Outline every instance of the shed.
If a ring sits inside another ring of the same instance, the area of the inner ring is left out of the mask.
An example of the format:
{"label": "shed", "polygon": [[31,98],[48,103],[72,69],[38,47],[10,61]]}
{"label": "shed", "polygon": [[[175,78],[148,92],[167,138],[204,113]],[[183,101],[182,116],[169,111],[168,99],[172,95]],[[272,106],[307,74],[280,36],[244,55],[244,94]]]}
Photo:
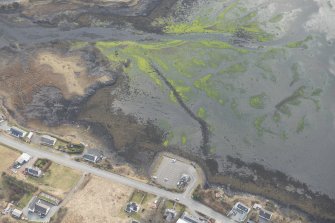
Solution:
{"label": "shed", "polygon": [[21,218],[22,214],[23,214],[21,210],[15,209],[14,209],[11,214],[12,214],[13,217],[19,219]]}
{"label": "shed", "polygon": [[33,132],[29,132],[28,136],[27,134],[27,139],[30,140],[31,140],[32,137],[34,133]]}

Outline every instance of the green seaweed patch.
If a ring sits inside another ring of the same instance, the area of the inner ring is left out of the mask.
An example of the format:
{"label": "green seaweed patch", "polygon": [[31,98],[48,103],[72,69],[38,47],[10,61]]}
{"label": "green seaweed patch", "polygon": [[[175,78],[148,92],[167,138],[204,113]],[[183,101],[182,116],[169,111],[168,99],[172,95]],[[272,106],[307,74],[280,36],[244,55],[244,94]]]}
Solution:
{"label": "green seaweed patch", "polygon": [[298,133],[298,134],[303,132],[305,128],[306,121],[306,117],[304,115],[298,122],[297,124],[296,133]]}
{"label": "green seaweed patch", "polygon": [[163,29],[164,32],[167,33],[181,34],[190,33],[209,33],[214,31],[212,30],[210,30],[210,25],[203,24],[199,19],[198,19],[191,22],[185,23],[175,23],[171,21],[167,22]]}
{"label": "green seaweed patch", "polygon": [[240,1],[238,0],[224,8],[224,9],[220,14],[218,17],[218,19],[222,20],[225,19],[226,15],[230,12],[237,7]]}
{"label": "green seaweed patch", "polygon": [[207,48],[222,49],[231,49],[236,51],[242,54],[246,54],[250,52],[249,50],[242,48],[235,47],[228,43],[223,41],[211,40],[203,40],[199,41],[199,43]]}
{"label": "green seaweed patch", "polygon": [[275,123],[279,123],[281,119],[280,113],[276,111],[273,115],[272,118],[272,119]]}
{"label": "green seaweed patch", "polygon": [[298,82],[300,78],[300,74],[299,70],[300,70],[299,64],[295,63],[291,66],[291,70],[293,74],[292,75],[292,80],[290,84],[290,86],[294,85],[294,83]]}
{"label": "green seaweed patch", "polygon": [[235,64],[234,64],[228,67],[221,71],[220,70],[220,74],[231,74],[244,73],[248,70],[247,69],[246,63],[237,63]]}
{"label": "green seaweed patch", "polygon": [[179,80],[180,81],[171,80],[173,79],[168,79],[168,80],[170,83],[175,89],[180,96],[183,100],[188,101],[189,99],[190,98],[185,95],[188,94],[189,94],[191,90],[191,88],[192,87],[183,85],[183,81]]}
{"label": "green seaweed patch", "polygon": [[264,103],[266,96],[266,95],[263,91],[263,93],[253,96],[252,95],[249,99],[249,105],[254,108],[257,109],[263,109],[265,105],[265,101]]}
{"label": "green seaweed patch", "polygon": [[287,43],[286,47],[291,48],[301,48],[306,49],[309,47],[305,44],[309,41],[313,39],[313,37],[311,36],[309,36],[304,39],[305,40],[298,41]]}
{"label": "green seaweed patch", "polygon": [[176,103],[177,103],[177,98],[175,96],[173,91],[170,91],[169,94],[169,98],[171,102]]}
{"label": "green seaweed patch", "polygon": [[231,101],[230,105],[231,109],[236,116],[236,117],[240,119],[242,117],[242,113],[238,110],[238,104],[236,99],[234,97]]}
{"label": "green seaweed patch", "polygon": [[256,117],[253,123],[254,126],[257,132],[258,136],[262,136],[264,134],[265,130],[265,127],[264,129],[263,124],[265,120],[267,117],[267,115],[261,115],[263,116]]}
{"label": "green seaweed patch", "polygon": [[276,23],[280,22],[283,18],[284,17],[283,14],[279,14],[274,16],[268,21],[271,23]]}
{"label": "green seaweed patch", "polygon": [[137,60],[137,64],[140,70],[142,71],[150,77],[154,83],[161,87],[162,87],[162,83],[159,77],[156,72],[152,67],[150,64],[150,62],[144,58],[143,57],[135,56],[136,60]]}
{"label": "green seaweed patch", "polygon": [[184,132],[181,136],[181,143],[182,145],[186,145],[187,141],[186,133],[185,135]]}
{"label": "green seaweed patch", "polygon": [[170,143],[174,137],[174,136],[173,132],[169,131],[165,139],[162,144],[165,148],[166,147],[170,145]]}
{"label": "green seaweed patch", "polygon": [[281,131],[279,135],[280,139],[284,141],[286,141],[288,138],[287,133],[285,131]]}
{"label": "green seaweed patch", "polygon": [[162,145],[165,147],[169,146],[169,142],[170,143],[168,139],[167,139],[163,141]]}
{"label": "green seaweed patch", "polygon": [[320,88],[318,88],[314,90],[313,91],[311,95],[312,96],[320,96],[322,92],[322,89]]}
{"label": "green seaweed patch", "polygon": [[211,81],[212,76],[213,76],[212,74],[209,74],[193,82],[194,87],[200,90],[205,92],[207,96],[208,97],[216,101],[222,105],[224,105],[225,102],[223,98],[220,97],[220,93],[215,87]]}
{"label": "green seaweed patch", "polygon": [[260,56],[259,61],[261,61],[273,59],[277,59],[279,57],[285,57],[285,53],[286,53],[285,49],[281,48],[271,48],[265,52]]}
{"label": "green seaweed patch", "polygon": [[200,107],[197,112],[197,116],[203,119],[203,118],[207,117],[207,113],[205,108],[204,107]]}

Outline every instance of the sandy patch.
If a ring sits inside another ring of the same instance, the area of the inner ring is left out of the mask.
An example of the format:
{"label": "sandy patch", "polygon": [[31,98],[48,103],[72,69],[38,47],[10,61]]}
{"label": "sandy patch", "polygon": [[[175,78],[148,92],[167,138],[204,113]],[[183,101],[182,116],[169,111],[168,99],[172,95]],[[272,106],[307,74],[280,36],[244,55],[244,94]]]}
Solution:
{"label": "sandy patch", "polygon": [[87,185],[81,190],[77,192],[69,202],[65,206],[68,210],[62,222],[63,223],[79,223],[77,222],[86,223],[106,223],[108,222],[127,223],[131,220],[126,217],[122,217],[123,213],[123,209],[133,191],[131,188],[114,183],[97,177],[93,177]]}
{"label": "sandy patch", "polygon": [[[67,57],[60,56],[56,54],[49,52],[42,52],[37,55],[36,60],[39,65],[47,65],[51,68],[53,73],[60,75],[64,78],[67,89],[70,94],[82,95],[85,93],[85,89],[90,85],[89,81],[86,81],[81,78],[81,76],[87,76],[87,70],[81,59],[79,55]],[[96,79],[96,81],[104,82],[108,81],[108,76],[103,76]]]}

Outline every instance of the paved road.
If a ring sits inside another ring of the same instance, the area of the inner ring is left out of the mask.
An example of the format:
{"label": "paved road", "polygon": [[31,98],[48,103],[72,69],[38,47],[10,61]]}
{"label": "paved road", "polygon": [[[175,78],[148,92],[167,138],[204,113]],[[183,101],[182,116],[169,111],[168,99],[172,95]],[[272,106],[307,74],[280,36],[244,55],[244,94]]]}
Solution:
{"label": "paved road", "polygon": [[28,144],[19,141],[14,138],[7,136],[0,135],[0,143],[16,149],[22,152],[24,152],[36,157],[48,159],[56,163],[75,169],[95,175],[109,180],[153,194],[162,197],[170,199],[179,199],[179,203],[183,204],[192,210],[200,212],[215,219],[220,223],[233,223],[233,221],[222,214],[218,213],[204,205],[182,194],[175,193],[161,189],[151,185],[128,178],[109,172],[72,160],[62,154],[58,154],[51,152],[47,150],[35,148]]}

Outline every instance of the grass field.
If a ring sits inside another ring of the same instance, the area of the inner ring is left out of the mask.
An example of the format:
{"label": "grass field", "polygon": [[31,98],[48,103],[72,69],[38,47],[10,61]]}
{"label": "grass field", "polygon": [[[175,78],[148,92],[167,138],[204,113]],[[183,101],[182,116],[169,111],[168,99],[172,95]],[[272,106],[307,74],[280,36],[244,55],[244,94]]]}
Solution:
{"label": "grass field", "polygon": [[1,160],[0,165],[0,172],[2,172],[9,168],[18,157],[19,157],[20,153],[14,150],[10,149],[9,148],[2,145],[0,145],[0,156]]}
{"label": "grass field", "polygon": [[34,183],[39,185],[41,189],[45,190],[55,195],[61,196],[75,186],[81,176],[80,172],[71,169],[57,164],[53,163],[45,174],[42,178],[38,178],[30,177],[28,179],[29,182]]}

